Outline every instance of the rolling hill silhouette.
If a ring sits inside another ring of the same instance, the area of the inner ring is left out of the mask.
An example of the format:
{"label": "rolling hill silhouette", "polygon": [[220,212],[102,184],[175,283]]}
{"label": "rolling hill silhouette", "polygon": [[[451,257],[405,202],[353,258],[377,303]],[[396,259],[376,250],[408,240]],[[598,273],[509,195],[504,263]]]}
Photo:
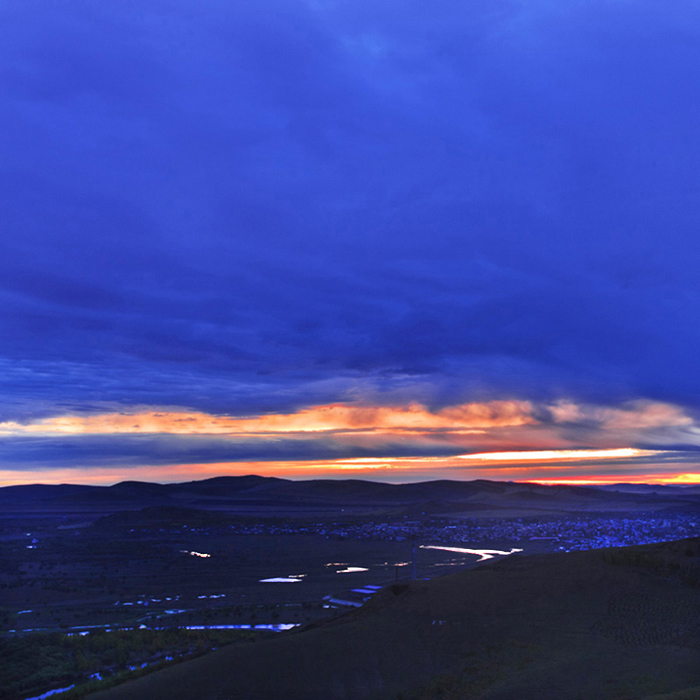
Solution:
{"label": "rolling hill silhouette", "polygon": [[0,489],[0,505],[4,512],[63,512],[103,514],[154,507],[180,507],[259,515],[337,513],[339,507],[351,508],[356,512],[386,511],[409,514],[503,514],[507,511],[520,511],[524,516],[548,513],[645,510],[700,505],[700,492],[693,489],[666,490],[662,492],[568,486],[548,486],[532,483],[482,481],[433,481],[405,484],[391,484],[359,480],[320,480],[296,481],[250,475],[242,477],[219,477],[198,481],[168,484],[128,481],[109,486],[49,485],[10,486]]}

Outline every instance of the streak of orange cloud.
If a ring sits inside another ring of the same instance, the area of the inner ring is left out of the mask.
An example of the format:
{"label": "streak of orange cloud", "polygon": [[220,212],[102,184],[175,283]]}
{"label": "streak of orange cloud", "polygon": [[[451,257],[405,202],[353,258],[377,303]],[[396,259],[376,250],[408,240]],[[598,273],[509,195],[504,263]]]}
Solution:
{"label": "streak of orange cloud", "polygon": [[[663,403],[639,402],[616,408],[599,407],[563,402],[538,407],[527,401],[494,401],[479,403],[469,403],[433,411],[416,402],[407,406],[360,406],[333,404],[312,407],[293,413],[242,417],[213,415],[200,412],[144,410],[120,413],[112,412],[88,415],[63,415],[28,423],[0,422],[0,435],[77,435],[92,434],[111,435],[128,434],[203,435],[250,439],[282,436],[307,438],[326,435],[341,443],[372,447],[380,439],[400,440],[412,436],[427,444],[450,445],[466,450],[472,447],[478,450],[499,453],[509,449],[532,450],[533,454],[519,459],[548,459],[534,454],[546,450],[566,450],[571,440],[570,426],[578,421],[584,428],[587,442],[596,448],[618,449],[618,445],[639,442],[666,442],[669,434],[661,432],[661,438],[654,440],[654,430],[683,431],[683,441],[697,440],[693,420],[678,407]],[[540,409],[548,410],[553,421],[540,422]],[[590,456],[594,459],[606,457],[601,452]],[[562,451],[552,459],[566,459]],[[512,460],[510,453],[503,459]]]}
{"label": "streak of orange cloud", "polygon": [[432,412],[420,404],[412,404],[405,407],[363,407],[334,404],[314,407],[290,414],[273,414],[250,417],[216,416],[199,412],[151,411],[136,413],[109,413],[81,416],[72,415],[53,417],[29,424],[14,422],[0,423],[0,434],[140,434],[263,435],[268,434],[342,432],[362,433],[440,430],[474,432],[492,428],[522,426],[536,423],[530,402],[495,401],[494,402],[465,404]]}

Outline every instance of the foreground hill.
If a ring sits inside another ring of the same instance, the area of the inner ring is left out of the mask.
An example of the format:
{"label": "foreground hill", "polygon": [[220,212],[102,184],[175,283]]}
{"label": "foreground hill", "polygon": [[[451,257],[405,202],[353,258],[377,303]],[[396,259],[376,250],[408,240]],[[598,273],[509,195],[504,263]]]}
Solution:
{"label": "foreground hill", "polygon": [[102,515],[116,512],[158,507],[202,509],[238,515],[271,516],[336,516],[346,508],[346,514],[366,514],[383,513],[414,516],[424,514],[477,517],[526,516],[580,512],[642,511],[669,508],[700,507],[700,493],[693,489],[667,489],[660,493],[654,490],[617,490],[478,480],[474,481],[433,481],[398,485],[360,480],[318,480],[300,481],[254,476],[222,477],[198,481],[169,484],[138,482],[122,482],[112,486],[32,485],[0,488],[0,508],[6,513],[78,513]]}
{"label": "foreground hill", "polygon": [[494,700],[619,700],[628,699],[679,700],[700,698],[700,537],[690,540],[639,547],[526,557],[513,556],[475,569],[426,582],[389,586],[362,608],[337,620],[249,645],[223,648],[216,652],[91,696],[92,700],[331,700],[335,699]]}

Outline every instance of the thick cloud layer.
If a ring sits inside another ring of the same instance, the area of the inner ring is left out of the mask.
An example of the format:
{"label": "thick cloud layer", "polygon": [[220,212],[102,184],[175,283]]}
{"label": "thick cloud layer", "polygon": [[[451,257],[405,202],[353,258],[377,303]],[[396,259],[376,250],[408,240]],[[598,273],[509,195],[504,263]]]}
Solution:
{"label": "thick cloud layer", "polygon": [[565,399],[610,407],[639,399],[669,402],[696,416],[700,386],[696,356],[700,344],[699,231],[700,6],[693,0],[665,4],[652,0],[547,0],[471,2],[272,0],[262,3],[68,0],[48,5],[40,0],[7,0],[0,8],[0,208],[0,422],[139,406],[171,407],[237,416],[285,412],[333,402],[402,406],[417,401],[435,410],[464,402],[509,399],[551,402]]}

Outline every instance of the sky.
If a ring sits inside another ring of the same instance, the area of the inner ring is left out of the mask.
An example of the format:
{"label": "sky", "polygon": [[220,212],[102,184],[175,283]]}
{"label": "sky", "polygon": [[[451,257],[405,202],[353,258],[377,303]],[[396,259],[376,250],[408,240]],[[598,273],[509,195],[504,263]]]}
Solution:
{"label": "sky", "polygon": [[0,5],[0,484],[70,482],[108,484],[131,478],[164,482],[249,473],[296,478],[365,478],[399,482],[443,478],[598,482],[700,482],[700,4],[695,0],[371,0],[266,0],[236,3],[229,0],[5,0]]}

